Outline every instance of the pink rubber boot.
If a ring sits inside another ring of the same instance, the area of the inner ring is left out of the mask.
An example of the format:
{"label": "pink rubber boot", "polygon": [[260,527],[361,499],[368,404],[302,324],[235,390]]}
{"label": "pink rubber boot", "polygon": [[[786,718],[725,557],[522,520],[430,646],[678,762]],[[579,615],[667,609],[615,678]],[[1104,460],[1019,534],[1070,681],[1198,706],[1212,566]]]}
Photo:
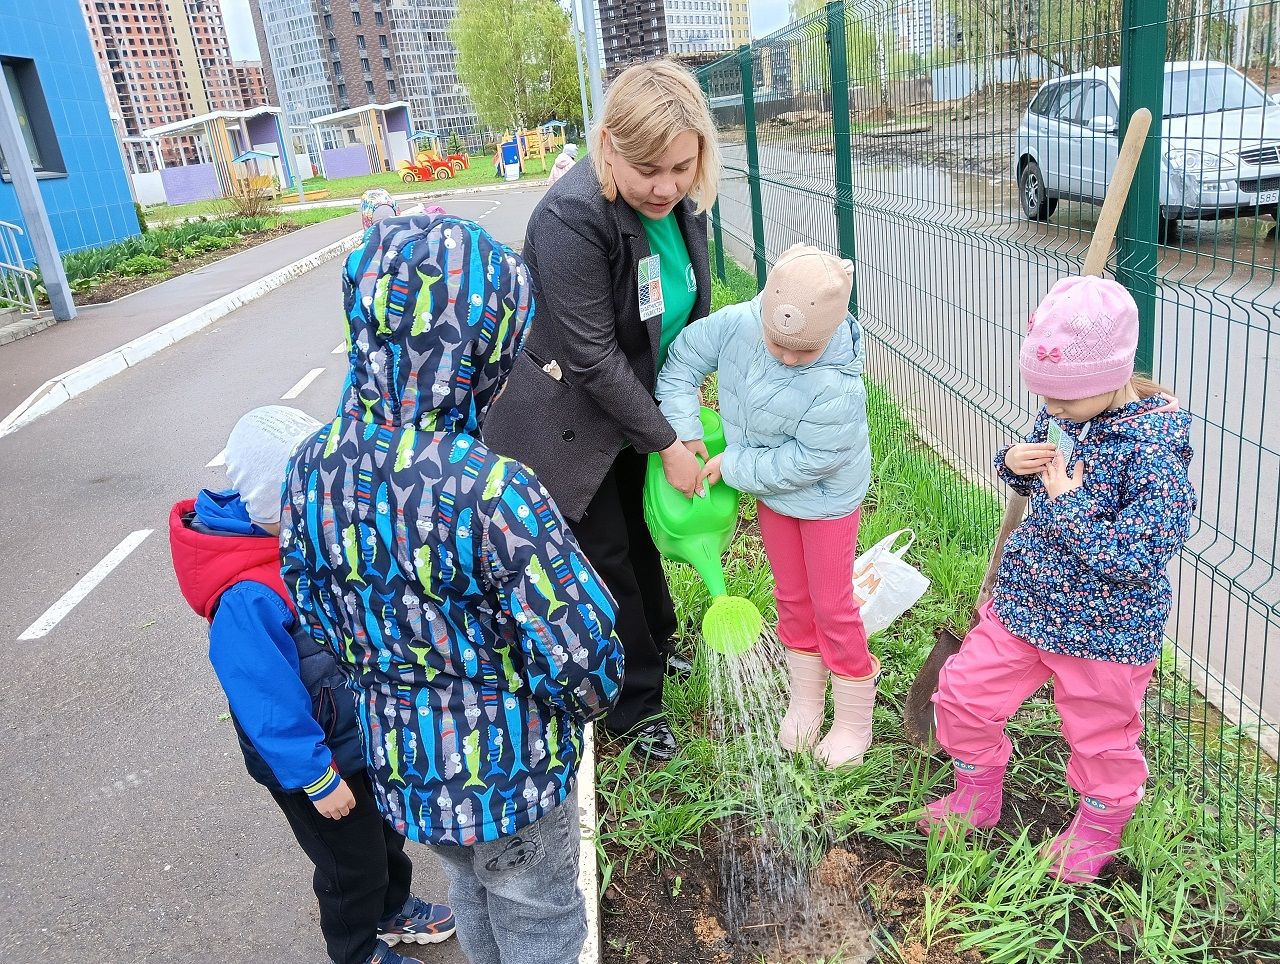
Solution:
{"label": "pink rubber boot", "polygon": [[832,725],[815,750],[815,755],[830,769],[848,765],[859,766],[872,741],[872,718],[880,669],[880,663],[872,656],[873,672],[862,678],[848,678],[832,674],[834,714]]}
{"label": "pink rubber boot", "polygon": [[795,651],[784,647],[784,651],[790,687],[790,699],[787,711],[781,722],[778,739],[782,748],[790,752],[811,748],[816,742],[824,719],[826,690],[829,672],[820,656]]}
{"label": "pink rubber boot", "polygon": [[970,830],[994,827],[1000,820],[1003,804],[1003,783],[1006,767],[979,767],[954,759],[953,764],[956,789],[950,794],[927,804],[926,813],[917,823],[918,830],[927,836],[936,830],[940,831],[952,823],[960,827],[966,835]]}
{"label": "pink rubber boot", "polygon": [[1055,859],[1050,872],[1060,880],[1070,883],[1088,883],[1094,881],[1121,849],[1121,839],[1124,828],[1136,809],[1136,805],[1110,806],[1086,795],[1070,825],[1048,844],[1047,854]]}

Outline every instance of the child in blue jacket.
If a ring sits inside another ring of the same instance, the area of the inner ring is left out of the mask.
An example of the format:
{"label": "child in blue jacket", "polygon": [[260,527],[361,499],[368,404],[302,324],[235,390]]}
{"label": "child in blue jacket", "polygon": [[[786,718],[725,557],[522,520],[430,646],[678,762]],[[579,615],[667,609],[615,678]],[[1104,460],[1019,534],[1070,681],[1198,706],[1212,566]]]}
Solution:
{"label": "child in blue jacket", "polygon": [[399,831],[434,848],[449,875],[460,940],[472,964],[575,964],[586,936],[585,906],[577,884],[580,833],[576,789],[585,722],[606,713],[619,693],[623,655],[613,631],[614,603],[533,471],[489,450],[479,436],[484,417],[509,376],[535,312],[533,280],[523,259],[472,222],[453,217],[417,215],[376,222],[346,263],[343,278],[351,368],[337,417],[301,446],[289,465],[284,539],[284,580],[318,640],[336,650],[357,687],[358,711],[379,807]]}
{"label": "child in blue jacket", "polygon": [[233,429],[226,447],[227,474],[235,488],[220,492],[206,490],[174,506],[170,516],[170,544],[179,587],[192,608],[209,621],[209,658],[227,697],[247,770],[268,790],[287,819],[301,848],[315,865],[314,883],[328,955],[335,964],[397,964],[404,959],[390,948],[399,943],[437,943],[454,933],[453,917],[447,906],[432,904],[410,895],[412,864],[404,852],[404,838],[382,820],[373,799],[351,693],[330,649],[317,644],[296,616],[281,579],[279,538],[281,494],[287,460],[294,447],[320,425],[298,409],[271,405],[247,413]]}
{"label": "child in blue jacket", "polygon": [[[880,663],[871,654],[852,585],[861,503],[869,487],[871,462],[862,371],[865,355],[862,332],[848,312],[853,266],[811,246],[796,245],[779,257],[760,296],[748,303],[726,307],[684,329],[672,346],[656,387],[661,409],[682,441],[700,440],[699,392],[709,373],[718,371],[718,393],[728,448],[704,465],[703,482],[713,484],[722,477],[731,487],[759,498],[759,525],[775,580],[779,635],[784,644],[791,698],[778,737],[786,750],[811,749],[830,767],[859,764],[871,741],[871,720]],[[819,743],[829,676],[836,710],[832,726]]]}

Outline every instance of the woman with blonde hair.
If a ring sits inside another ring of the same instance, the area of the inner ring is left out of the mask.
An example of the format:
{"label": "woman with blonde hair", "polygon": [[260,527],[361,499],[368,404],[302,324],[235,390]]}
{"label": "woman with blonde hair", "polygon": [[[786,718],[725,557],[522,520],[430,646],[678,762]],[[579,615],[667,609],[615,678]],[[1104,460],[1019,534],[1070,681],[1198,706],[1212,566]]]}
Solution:
{"label": "woman with blonde hair", "polygon": [[706,213],[714,200],[721,169],[715,128],[701,89],[687,69],[664,59],[628,68],[609,87],[600,124],[591,134],[590,163],[576,165],[547,192],[529,221],[523,253],[536,278],[537,318],[505,392],[485,420],[485,438],[491,447],[532,467],[569,520],[577,539],[618,603],[617,631],[624,648],[626,665],[622,697],[605,722],[611,732],[633,738],[641,755],[669,760],[678,748],[661,710],[665,672],[688,672],[688,663],[671,651],[677,622],[659,557],[643,519],[642,490],[648,453],[659,452],[668,480],[691,497],[698,484],[702,442],[681,442],[654,400],[657,374],[674,339],[687,324],[708,314],[711,296]]}

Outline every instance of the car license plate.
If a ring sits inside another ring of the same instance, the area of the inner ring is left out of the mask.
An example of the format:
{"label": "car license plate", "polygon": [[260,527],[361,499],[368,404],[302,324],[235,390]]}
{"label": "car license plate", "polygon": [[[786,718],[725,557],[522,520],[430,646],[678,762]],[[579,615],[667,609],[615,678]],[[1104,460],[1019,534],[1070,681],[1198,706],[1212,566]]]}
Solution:
{"label": "car license plate", "polygon": [[1277,204],[1280,200],[1280,190],[1272,190],[1268,191],[1262,191],[1257,194],[1256,200],[1259,205]]}

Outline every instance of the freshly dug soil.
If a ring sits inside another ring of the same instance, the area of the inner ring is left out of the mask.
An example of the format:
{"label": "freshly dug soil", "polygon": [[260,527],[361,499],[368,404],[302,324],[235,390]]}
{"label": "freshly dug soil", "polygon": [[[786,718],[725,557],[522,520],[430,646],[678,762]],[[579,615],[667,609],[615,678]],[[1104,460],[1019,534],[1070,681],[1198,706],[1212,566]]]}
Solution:
{"label": "freshly dug soil", "polygon": [[[738,905],[747,904],[747,918],[735,933],[728,919],[721,869],[726,846],[742,848],[744,841],[726,826],[719,835],[709,831],[698,850],[660,871],[653,860],[634,857],[629,870],[624,869],[625,854],[610,851],[616,870],[601,904],[605,964],[759,964],[802,964],[835,958],[845,964],[898,960],[884,949],[896,943],[908,964],[984,964],[976,951],[960,951],[945,941],[927,948],[909,935],[925,912],[925,851],[901,851],[877,842],[852,837],[831,850],[814,873],[808,915],[761,914],[752,894],[739,895]],[[1029,826],[1033,839],[1049,839],[1068,823],[1072,814],[1055,803],[1014,791],[1008,793],[1000,830],[1012,835]],[[1210,959],[1221,964],[1259,964],[1280,959],[1280,942],[1264,941],[1245,946],[1215,948]],[[1124,861],[1116,861],[1103,873],[1101,884],[1122,880],[1140,888],[1140,873]],[[1131,964],[1133,957],[1095,946],[1087,964]],[[1072,918],[1069,933],[1076,944],[1095,936],[1079,914]]]}
{"label": "freshly dug soil", "polygon": [[298,230],[298,225],[287,223],[264,232],[247,236],[241,244],[229,248],[209,252],[174,263],[166,271],[132,277],[115,276],[87,291],[75,294],[75,302],[80,306],[106,303],[217,262],[229,256]]}

